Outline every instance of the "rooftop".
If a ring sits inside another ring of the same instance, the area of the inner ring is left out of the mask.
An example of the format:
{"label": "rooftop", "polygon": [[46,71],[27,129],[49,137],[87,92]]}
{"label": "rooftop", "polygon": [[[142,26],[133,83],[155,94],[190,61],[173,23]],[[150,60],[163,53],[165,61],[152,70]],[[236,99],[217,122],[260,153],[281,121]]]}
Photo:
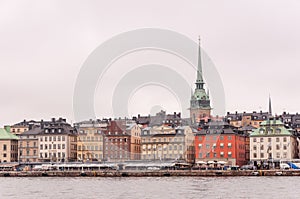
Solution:
{"label": "rooftop", "polygon": [[0,128],[0,140],[16,140],[19,138],[17,136],[10,133],[5,130],[6,129]]}

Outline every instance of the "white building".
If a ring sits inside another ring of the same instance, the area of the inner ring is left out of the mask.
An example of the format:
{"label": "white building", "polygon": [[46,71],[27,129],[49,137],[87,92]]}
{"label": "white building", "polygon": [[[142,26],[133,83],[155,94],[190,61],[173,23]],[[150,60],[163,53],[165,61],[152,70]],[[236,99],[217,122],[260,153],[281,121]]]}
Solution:
{"label": "white building", "polygon": [[293,130],[287,129],[281,121],[273,119],[274,120],[266,120],[261,123],[259,128],[255,129],[250,135],[250,161],[265,161],[280,162],[280,160],[290,160],[298,158],[298,145],[296,136],[294,134]]}

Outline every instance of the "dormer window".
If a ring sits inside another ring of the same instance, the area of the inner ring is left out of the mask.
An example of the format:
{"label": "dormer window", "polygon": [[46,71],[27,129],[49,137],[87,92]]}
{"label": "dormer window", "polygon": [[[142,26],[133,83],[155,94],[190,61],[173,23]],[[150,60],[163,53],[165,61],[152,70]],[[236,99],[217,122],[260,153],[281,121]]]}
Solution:
{"label": "dormer window", "polygon": [[260,134],[262,134],[266,131],[262,128],[259,130]]}
{"label": "dormer window", "polygon": [[58,129],[58,133],[61,133],[63,131],[60,129]]}
{"label": "dormer window", "polygon": [[45,129],[45,133],[48,133],[48,129]]}
{"label": "dormer window", "polygon": [[55,129],[52,129],[52,133],[56,132],[55,131]]}

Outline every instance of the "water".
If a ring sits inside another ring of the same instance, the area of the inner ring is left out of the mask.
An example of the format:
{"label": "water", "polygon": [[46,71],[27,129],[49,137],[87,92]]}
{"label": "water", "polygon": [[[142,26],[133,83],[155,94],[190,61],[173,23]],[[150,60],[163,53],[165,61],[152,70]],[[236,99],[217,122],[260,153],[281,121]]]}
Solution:
{"label": "water", "polygon": [[162,177],[156,177],[108,178],[90,178],[86,177],[70,178],[43,177],[27,178],[0,178],[0,198],[31,198],[85,198],[264,198],[299,198],[300,192],[299,186],[300,182],[300,177],[256,177],[251,177]]}

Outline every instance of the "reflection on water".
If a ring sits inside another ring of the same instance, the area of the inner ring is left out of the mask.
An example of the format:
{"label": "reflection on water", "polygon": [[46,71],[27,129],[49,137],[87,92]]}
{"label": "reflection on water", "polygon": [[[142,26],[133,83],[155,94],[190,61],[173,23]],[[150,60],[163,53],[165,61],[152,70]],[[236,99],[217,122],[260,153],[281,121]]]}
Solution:
{"label": "reflection on water", "polygon": [[299,198],[300,190],[299,192],[300,177],[205,177],[156,177],[108,178],[86,178],[88,177],[75,178],[37,177],[35,178],[0,178],[0,198],[53,198],[57,197],[62,198]]}

